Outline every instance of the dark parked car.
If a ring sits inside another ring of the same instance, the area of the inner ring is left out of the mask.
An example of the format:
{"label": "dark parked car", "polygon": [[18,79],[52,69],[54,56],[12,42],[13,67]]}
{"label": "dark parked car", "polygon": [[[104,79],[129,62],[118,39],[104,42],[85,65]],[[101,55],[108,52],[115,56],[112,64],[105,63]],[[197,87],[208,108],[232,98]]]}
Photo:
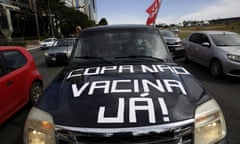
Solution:
{"label": "dark parked car", "polygon": [[217,103],[210,95],[186,69],[173,63],[171,57],[167,48],[161,37],[159,30],[151,26],[139,25],[117,25],[113,26],[104,26],[94,27],[82,30],[76,43],[69,64],[59,73],[46,90],[43,96],[36,106],[32,108],[26,121],[24,133],[24,140],[25,144],[34,143],[64,144],[68,143],[75,144],[94,144],[98,143],[125,144],[181,144],[190,144],[217,143],[221,144],[225,143],[226,131],[225,121],[221,110]]}
{"label": "dark parked car", "polygon": [[215,77],[221,77],[222,75],[226,75],[240,77],[240,35],[236,33],[232,32],[222,31],[197,31],[199,32],[194,32],[187,37],[187,38],[183,40],[183,44],[185,48],[186,55],[185,56],[186,60],[190,60],[205,66],[209,67],[211,74]]}
{"label": "dark parked car", "polygon": [[171,31],[167,30],[160,30],[160,32],[163,38],[169,49],[172,54],[173,58],[183,57],[184,55],[184,47],[182,46],[182,42],[181,38],[178,37],[177,34]]}
{"label": "dark parked car", "polygon": [[42,78],[38,71],[36,66],[34,60],[29,52],[25,48],[13,46],[0,46],[0,125],[5,121],[11,116],[28,103],[35,104],[42,94],[42,90],[43,86]]}
{"label": "dark parked car", "polygon": [[76,38],[63,38],[58,40],[56,45],[50,49],[49,49],[44,53],[45,57],[46,64],[49,66],[55,65],[58,64],[66,64],[68,61],[71,55],[71,54],[75,41]]}

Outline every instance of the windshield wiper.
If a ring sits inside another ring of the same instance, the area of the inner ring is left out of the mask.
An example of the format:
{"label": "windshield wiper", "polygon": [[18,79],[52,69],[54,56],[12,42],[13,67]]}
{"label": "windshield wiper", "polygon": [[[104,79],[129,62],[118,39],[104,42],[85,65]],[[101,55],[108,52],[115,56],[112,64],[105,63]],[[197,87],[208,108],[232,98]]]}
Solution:
{"label": "windshield wiper", "polygon": [[132,59],[145,58],[151,59],[163,62],[165,62],[163,59],[155,57],[142,55],[130,55],[130,56],[116,57],[114,58],[117,59],[126,59],[127,58]]}
{"label": "windshield wiper", "polygon": [[106,63],[113,64],[113,63],[104,59],[100,57],[84,56],[80,56],[78,57],[74,57],[72,58],[81,59],[96,59]]}

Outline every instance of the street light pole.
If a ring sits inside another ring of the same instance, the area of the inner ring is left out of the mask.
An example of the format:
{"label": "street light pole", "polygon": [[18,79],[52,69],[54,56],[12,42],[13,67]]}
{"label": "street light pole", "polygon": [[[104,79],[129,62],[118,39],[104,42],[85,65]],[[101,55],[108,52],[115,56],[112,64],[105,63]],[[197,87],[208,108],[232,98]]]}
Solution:
{"label": "street light pole", "polygon": [[50,5],[49,0],[48,1],[48,5],[49,15],[50,25],[51,29],[52,37],[56,37],[54,36],[53,25],[51,15]]}
{"label": "street light pole", "polygon": [[40,39],[39,27],[38,18],[36,4],[36,0],[32,0],[33,12],[34,12],[36,25],[37,35],[38,39]]}

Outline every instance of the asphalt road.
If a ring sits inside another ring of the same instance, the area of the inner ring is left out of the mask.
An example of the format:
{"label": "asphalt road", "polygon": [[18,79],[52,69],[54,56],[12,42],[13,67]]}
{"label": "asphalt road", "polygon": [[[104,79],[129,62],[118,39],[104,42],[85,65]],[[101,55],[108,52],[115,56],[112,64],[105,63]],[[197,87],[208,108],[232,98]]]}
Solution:
{"label": "asphalt road", "polygon": [[[240,144],[240,78],[225,77],[221,79],[212,78],[207,69],[195,63],[191,62],[188,64],[184,64],[183,59],[179,59],[175,61],[182,66],[186,67],[201,83],[201,84],[207,88],[211,94],[217,101],[220,105],[223,110],[227,124],[228,132],[228,138],[229,144]],[[17,113],[10,119],[7,122],[0,126],[0,144],[23,144],[22,139],[24,123],[27,115],[30,108],[29,107],[25,107]],[[38,49],[31,51],[38,67],[39,72],[43,75],[44,85],[44,89],[49,85],[51,81],[62,68],[63,67],[47,67],[45,63],[43,53],[45,52]]]}

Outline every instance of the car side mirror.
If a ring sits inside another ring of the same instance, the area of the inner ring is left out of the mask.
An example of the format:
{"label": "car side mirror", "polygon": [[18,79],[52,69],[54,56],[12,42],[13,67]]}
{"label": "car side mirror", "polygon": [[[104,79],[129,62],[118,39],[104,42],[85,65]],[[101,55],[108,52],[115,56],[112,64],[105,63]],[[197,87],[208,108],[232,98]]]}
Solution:
{"label": "car side mirror", "polygon": [[205,47],[210,47],[211,46],[209,42],[203,42],[201,45]]}

